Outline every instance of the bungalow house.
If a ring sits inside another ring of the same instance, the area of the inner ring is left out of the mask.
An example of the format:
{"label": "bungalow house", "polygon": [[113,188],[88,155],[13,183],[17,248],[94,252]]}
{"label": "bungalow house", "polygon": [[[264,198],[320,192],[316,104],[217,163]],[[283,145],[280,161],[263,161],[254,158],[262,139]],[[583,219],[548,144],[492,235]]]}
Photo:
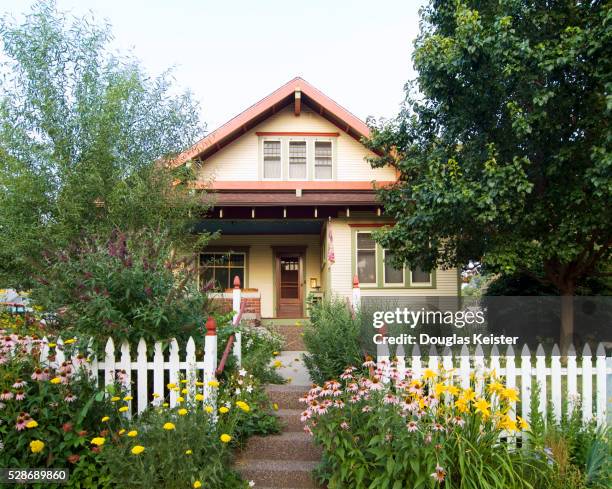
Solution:
{"label": "bungalow house", "polygon": [[457,269],[428,271],[393,268],[388,259],[390,253],[372,240],[372,231],[382,226],[392,224],[377,201],[375,187],[393,182],[397,174],[392,167],[372,169],[366,158],[374,155],[359,141],[369,134],[368,125],[300,77],[293,79],[211,133],[181,155],[177,162],[197,161],[198,167],[197,187],[214,192],[214,206],[209,217],[199,226],[202,231],[220,231],[220,237],[212,242],[200,255],[201,284],[212,279],[220,289],[231,289],[235,275],[239,277],[248,301],[247,313],[264,318],[300,318],[307,315],[307,298],[335,295],[349,298],[352,294],[354,276],[358,277],[363,296],[416,295],[457,296],[459,281]]}

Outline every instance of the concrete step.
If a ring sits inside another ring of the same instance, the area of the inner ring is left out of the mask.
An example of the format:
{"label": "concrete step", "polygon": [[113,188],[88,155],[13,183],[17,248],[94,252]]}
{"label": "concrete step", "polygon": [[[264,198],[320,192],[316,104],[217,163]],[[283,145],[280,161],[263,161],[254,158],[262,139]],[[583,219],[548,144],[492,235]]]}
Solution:
{"label": "concrete step", "polygon": [[310,376],[303,360],[303,355],[307,352],[301,351],[292,351],[282,350],[279,355],[275,357],[273,363],[280,362],[280,367],[275,366],[277,373],[283,378],[288,380],[288,384],[292,385],[303,386],[303,390],[305,391],[309,389],[312,383]]}
{"label": "concrete step", "polygon": [[304,343],[303,338],[303,326],[296,326],[292,324],[276,326],[275,325],[274,330],[278,332],[285,340],[284,350],[306,350]]}
{"label": "concrete step", "polygon": [[278,404],[279,409],[289,409],[304,410],[306,405],[297,400],[304,395],[308,390],[310,386],[298,385],[269,385],[265,388],[267,393],[270,398],[271,402]]}
{"label": "concrete step", "polygon": [[255,487],[261,489],[265,487],[276,489],[319,489],[320,487],[313,479],[311,475],[312,470],[317,466],[317,462],[276,460],[242,460],[237,462],[235,467],[247,481],[253,480],[256,484]]}
{"label": "concrete step", "polygon": [[301,413],[305,410],[305,404],[303,410],[297,409],[279,409],[275,414],[280,420],[283,425],[283,432],[303,432],[303,424],[300,420]]}
{"label": "concrete step", "polygon": [[284,461],[320,461],[322,452],[320,448],[314,445],[311,436],[303,432],[285,432],[278,435],[273,435],[264,437],[258,436],[251,437],[248,441],[246,447],[240,452],[239,457],[242,460],[257,460],[264,459]]}

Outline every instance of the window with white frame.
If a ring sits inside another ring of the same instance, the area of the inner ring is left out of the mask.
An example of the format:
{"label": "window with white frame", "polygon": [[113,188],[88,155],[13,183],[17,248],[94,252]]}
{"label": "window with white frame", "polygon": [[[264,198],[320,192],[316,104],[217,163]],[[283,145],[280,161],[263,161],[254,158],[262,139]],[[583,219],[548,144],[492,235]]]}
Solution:
{"label": "window with white frame", "polygon": [[306,141],[289,141],[289,179],[306,179],[307,175],[307,146]]}
{"label": "window with white frame", "polygon": [[263,177],[267,179],[281,179],[281,141],[263,141]]}
{"label": "window with white frame", "polygon": [[414,268],[416,269],[411,270],[411,285],[431,285],[432,281],[431,282],[432,277],[431,272],[426,271],[419,267]]}
{"label": "window with white frame", "polygon": [[404,268],[395,268],[393,264],[393,252],[385,248],[384,252],[384,285],[399,285],[403,286],[404,282]]}
{"label": "window with white frame", "polygon": [[356,238],[357,238],[356,255],[357,273],[360,284],[377,284],[376,267],[376,244],[372,237],[372,234],[368,232],[358,232]]}
{"label": "window with white frame", "polygon": [[233,287],[233,281],[236,274],[239,278],[244,287],[246,259],[246,253],[242,252],[216,251],[212,252],[208,251],[200,254],[200,284],[202,289],[219,289],[223,290]]}
{"label": "window with white frame", "polygon": [[332,179],[332,141],[315,141],[315,149],[314,172],[314,179]]}

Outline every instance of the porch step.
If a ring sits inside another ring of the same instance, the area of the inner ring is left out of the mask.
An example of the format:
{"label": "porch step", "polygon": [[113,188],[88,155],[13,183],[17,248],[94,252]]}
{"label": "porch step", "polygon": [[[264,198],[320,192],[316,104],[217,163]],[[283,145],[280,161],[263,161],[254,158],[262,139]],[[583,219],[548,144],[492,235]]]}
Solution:
{"label": "porch step", "polygon": [[245,459],[249,460],[258,459],[266,459],[282,461],[319,461],[321,457],[321,450],[313,444],[311,436],[303,432],[285,432],[278,435],[272,435],[264,437],[258,436],[254,436],[249,439],[245,448],[240,455],[240,459]]}
{"label": "porch step", "polygon": [[305,405],[297,400],[304,395],[309,388],[305,386],[293,385],[269,385],[265,388],[267,393],[270,398],[271,402],[278,404],[279,409],[305,410]]}
{"label": "porch step", "polygon": [[256,482],[255,488],[268,487],[275,489],[318,489],[320,486],[316,484],[312,477],[311,473],[317,465],[317,462],[259,459],[261,460],[242,460],[237,462],[235,467],[247,481],[252,480]]}
{"label": "porch step", "polygon": [[305,409],[305,405],[303,405],[303,409],[279,409],[275,414],[280,420],[283,426],[284,432],[303,432],[303,424],[300,420],[301,414]]}

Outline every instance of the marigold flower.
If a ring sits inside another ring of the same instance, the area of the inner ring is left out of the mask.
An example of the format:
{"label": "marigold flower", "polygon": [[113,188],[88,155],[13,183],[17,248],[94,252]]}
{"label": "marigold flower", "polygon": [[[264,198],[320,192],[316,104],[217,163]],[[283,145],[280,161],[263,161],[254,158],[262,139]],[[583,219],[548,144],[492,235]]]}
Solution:
{"label": "marigold flower", "polygon": [[182,396],[178,396],[180,397],[177,397],[176,401],[177,403],[181,403],[184,402],[184,398]]}
{"label": "marigold flower", "polygon": [[127,406],[123,406],[119,408],[118,411],[122,413],[125,412],[127,412],[129,408]]}
{"label": "marigold flower", "polygon": [[180,383],[185,384],[189,383],[188,382],[186,379],[182,379],[180,382]]}
{"label": "marigold flower", "polygon": [[196,381],[195,384],[196,386],[201,387],[205,384],[201,381]]}
{"label": "marigold flower", "polygon": [[105,441],[105,438],[101,437],[96,437],[91,440],[91,444],[98,446],[100,446],[104,445]]}
{"label": "marigold flower", "polygon": [[192,455],[192,453],[193,453],[191,449],[189,449],[185,451],[185,454],[188,455]]}
{"label": "marigold flower", "polygon": [[181,393],[186,395],[187,393],[188,395],[188,390],[187,388],[183,388],[181,391]]}
{"label": "marigold flower", "polygon": [[109,421],[110,417],[109,419],[109,416],[104,416],[101,420],[101,422],[105,422]]}
{"label": "marigold flower", "polygon": [[232,437],[230,435],[226,434],[222,434],[220,437],[220,441],[223,443],[229,443],[232,439]]}
{"label": "marigold flower", "polygon": [[219,408],[219,412],[222,414],[225,414],[229,412],[229,408],[225,407],[227,406],[223,406]]}
{"label": "marigold flower", "polygon": [[110,398],[111,402],[116,402],[120,400],[120,397],[116,396],[114,396]]}
{"label": "marigold flower", "polygon": [[204,400],[204,395],[198,393],[198,394],[195,395],[195,400],[200,402]]}
{"label": "marigold flower", "polygon": [[123,435],[126,431],[125,429],[120,429],[118,432],[119,435]]}
{"label": "marigold flower", "polygon": [[273,403],[273,407],[274,411],[278,411],[279,409],[279,405],[277,403]]}
{"label": "marigold flower", "polygon": [[208,386],[210,387],[217,388],[219,387],[219,382],[216,380],[212,380],[208,382]]}
{"label": "marigold flower", "polygon": [[34,428],[38,427],[38,423],[34,420],[29,420],[31,421],[27,422],[25,426],[28,428]]}
{"label": "marigold flower", "polygon": [[170,431],[171,430],[175,430],[175,426],[174,424],[170,422],[167,422],[163,425],[163,429],[166,430]]}
{"label": "marigold flower", "polygon": [[128,438],[129,437],[136,437],[138,433],[136,430],[132,430],[127,433]]}
{"label": "marigold flower", "polygon": [[208,405],[204,407],[204,409],[207,413],[211,414],[214,410],[212,406]]}
{"label": "marigold flower", "polygon": [[176,388],[176,384],[174,383],[168,383],[167,386],[168,389],[172,389]]}
{"label": "marigold flower", "polygon": [[50,380],[50,383],[54,384],[58,384],[62,382],[60,381],[63,380],[59,377],[55,377]]}
{"label": "marigold flower", "polygon": [[184,408],[182,408],[177,411],[177,412],[179,416],[183,416],[188,414],[188,410]]}
{"label": "marigold flower", "polygon": [[34,440],[30,442],[29,446],[32,453],[37,453],[41,452],[44,448],[45,446],[44,442],[43,442],[39,440]]}
{"label": "marigold flower", "polygon": [[125,396],[123,400],[126,401],[130,401],[134,398],[130,395],[126,396]]}
{"label": "marigold flower", "polygon": [[202,487],[201,481],[197,480],[193,483],[193,488],[196,489],[198,489]]}
{"label": "marigold flower", "polygon": [[66,345],[72,344],[76,342],[76,339],[75,338],[71,338],[64,341],[65,346]]}
{"label": "marigold flower", "polygon": [[250,407],[246,402],[242,401],[237,401],[236,404],[241,410],[248,413],[250,411]]}
{"label": "marigold flower", "polygon": [[279,360],[277,360],[273,362],[273,367],[278,369],[282,367],[282,362]]}
{"label": "marigold flower", "polygon": [[155,400],[156,399],[160,397],[160,394],[157,393],[153,393],[152,396]]}
{"label": "marigold flower", "polygon": [[143,446],[139,445],[135,445],[131,450],[131,453],[135,455],[138,455],[142,453],[145,449]]}

